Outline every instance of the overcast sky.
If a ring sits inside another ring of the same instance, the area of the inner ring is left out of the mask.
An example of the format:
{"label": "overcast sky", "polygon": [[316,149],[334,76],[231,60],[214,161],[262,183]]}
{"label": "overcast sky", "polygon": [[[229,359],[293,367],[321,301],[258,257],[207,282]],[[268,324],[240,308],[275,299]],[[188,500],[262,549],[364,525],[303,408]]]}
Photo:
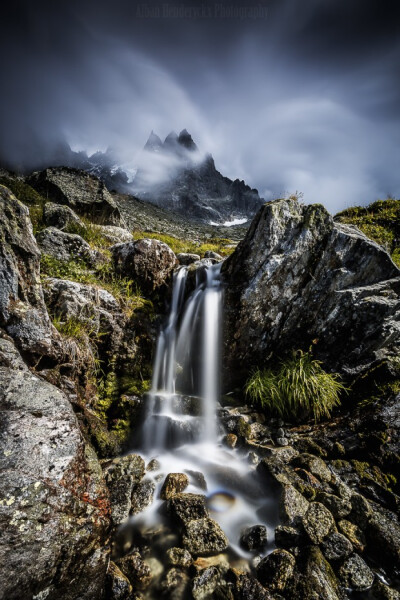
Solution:
{"label": "overcast sky", "polygon": [[2,81],[0,124],[0,157],[24,166],[51,154],[55,143],[65,138],[74,148],[91,152],[112,145],[126,162],[134,162],[152,129],[163,137],[173,130],[188,129],[201,150],[213,153],[218,170],[230,177],[244,179],[267,199],[300,190],[306,202],[322,202],[333,212],[353,204],[365,204],[389,194],[400,195],[400,26],[398,0],[229,0],[218,2],[136,2],[132,0],[50,2],[16,0],[3,8],[0,23],[0,54]]}

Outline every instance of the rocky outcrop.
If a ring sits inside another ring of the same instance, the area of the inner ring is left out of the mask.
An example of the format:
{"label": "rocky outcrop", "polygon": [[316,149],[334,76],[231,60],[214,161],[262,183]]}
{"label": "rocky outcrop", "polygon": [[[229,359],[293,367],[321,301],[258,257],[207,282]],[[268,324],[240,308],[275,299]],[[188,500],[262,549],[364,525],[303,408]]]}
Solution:
{"label": "rocky outcrop", "polygon": [[115,269],[118,274],[133,280],[144,293],[151,293],[160,288],[168,283],[178,262],[175,255],[168,245],[158,240],[145,238],[134,242],[116,245],[111,248]]}
{"label": "rocky outcrop", "polygon": [[0,338],[0,405],[2,413],[0,435],[1,478],[0,515],[2,538],[0,549],[0,597],[9,600],[24,598],[41,597],[51,600],[74,600],[78,598],[89,600],[100,597],[104,582],[108,552],[104,546],[109,520],[109,502],[100,466],[93,451],[84,441],[70,403],[61,391],[30,372],[10,339]]}
{"label": "rocky outcrop", "polygon": [[43,220],[46,226],[51,227],[55,227],[59,229],[63,229],[68,226],[72,225],[84,228],[84,224],[75,212],[68,206],[57,204],[52,202],[48,202],[44,205],[43,212]]}
{"label": "rocky outcrop", "polygon": [[321,205],[304,206],[295,200],[279,200],[265,205],[256,216],[245,238],[223,265],[223,276],[226,283],[225,298],[225,371],[230,385],[243,384],[248,375],[250,366],[263,366],[272,355],[283,355],[294,349],[306,349],[315,341],[315,355],[324,362],[325,367],[352,376],[364,372],[387,357],[397,355],[400,344],[400,272],[384,249],[369,239],[356,228],[336,223]]}
{"label": "rocky outcrop", "polygon": [[15,341],[19,349],[36,360],[43,355],[50,354],[53,330],[45,305],[40,280],[40,251],[34,238],[28,208],[18,201],[15,197],[7,188],[0,185],[0,325]]}
{"label": "rocky outcrop", "polygon": [[67,205],[79,214],[85,216],[98,223],[106,225],[121,225],[122,221],[120,211],[104,183],[97,178],[82,170],[64,167],[56,167],[33,173],[26,181],[43,196],[59,204]]}
{"label": "rocky outcrop", "polygon": [[37,234],[37,241],[42,253],[51,256],[58,260],[67,262],[73,260],[79,262],[84,262],[89,266],[94,267],[98,264],[105,261],[100,252],[91,249],[89,244],[80,236],[76,234],[67,233],[60,230],[55,227],[48,227]]}

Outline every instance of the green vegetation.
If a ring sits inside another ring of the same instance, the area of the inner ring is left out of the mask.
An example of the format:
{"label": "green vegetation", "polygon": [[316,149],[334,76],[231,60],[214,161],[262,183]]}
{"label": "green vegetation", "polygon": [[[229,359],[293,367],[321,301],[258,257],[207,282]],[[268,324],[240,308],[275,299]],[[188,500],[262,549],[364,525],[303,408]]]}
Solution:
{"label": "green vegetation", "polygon": [[311,353],[298,350],[289,358],[281,362],[277,370],[268,369],[255,371],[246,384],[246,393],[253,403],[259,404],[264,409],[273,414],[284,418],[301,419],[312,416],[316,422],[323,417],[329,417],[333,408],[340,404],[339,393],[346,391],[337,374],[330,374],[324,371],[320,361],[313,359]]}
{"label": "green vegetation", "polygon": [[76,234],[82,237],[93,249],[102,250],[107,249],[114,244],[101,232],[101,229],[85,217],[80,217],[82,224],[76,223],[69,223],[64,230],[68,233]]}
{"label": "green vegetation", "polygon": [[234,243],[232,240],[224,238],[212,238],[206,242],[196,242],[189,240],[185,240],[169,235],[156,232],[152,232],[140,230],[136,230],[132,232],[135,240],[146,238],[157,239],[167,244],[176,254],[181,253],[192,253],[199,254],[202,258],[205,252],[210,251],[218,252],[221,256],[227,256],[234,251]]}
{"label": "green vegetation", "polygon": [[384,247],[391,255],[394,262],[400,267],[400,200],[389,198],[385,200],[379,200],[365,207],[352,207],[341,212],[335,216],[335,220],[343,223],[356,225],[366,235]]}

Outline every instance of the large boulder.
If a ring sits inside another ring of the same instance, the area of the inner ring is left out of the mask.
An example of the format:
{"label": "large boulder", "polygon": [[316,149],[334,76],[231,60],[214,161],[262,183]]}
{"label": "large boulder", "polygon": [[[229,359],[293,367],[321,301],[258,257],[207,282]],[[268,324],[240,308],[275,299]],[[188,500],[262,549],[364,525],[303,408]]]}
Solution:
{"label": "large boulder", "polygon": [[78,216],[69,206],[57,204],[52,202],[48,202],[44,205],[43,212],[43,220],[47,227],[55,227],[59,229],[64,229],[65,227],[73,225],[78,227],[85,228],[84,224]]}
{"label": "large boulder", "polygon": [[178,264],[177,258],[168,245],[158,240],[145,238],[134,242],[117,244],[111,248],[116,272],[122,276],[134,280],[144,292],[151,293],[168,283],[173,271]]}
{"label": "large boulder", "polygon": [[90,245],[80,236],[76,234],[67,233],[54,227],[48,227],[37,234],[37,241],[40,248],[43,253],[61,261],[68,262],[72,260],[81,262],[85,262],[89,266],[94,267],[98,264],[104,261],[100,252],[91,249]]}
{"label": "large boulder", "polygon": [[0,597],[9,600],[34,597],[49,600],[90,600],[101,596],[108,561],[107,550],[104,546],[109,524],[109,502],[99,463],[93,451],[84,441],[72,408],[65,395],[51,384],[32,374],[9,338],[0,338],[0,403],[2,414],[0,430],[0,468],[2,473],[0,495],[0,525],[2,536],[0,547]]}
{"label": "large boulder", "polygon": [[336,223],[321,204],[305,206],[294,200],[280,200],[265,204],[255,217],[245,238],[223,265],[222,270],[225,283],[225,331],[224,335],[226,380],[230,386],[245,383],[250,365],[262,366],[271,354],[283,355],[293,349],[301,348],[306,349],[316,340],[315,355],[325,363],[325,368],[351,375],[364,372],[387,357],[398,353],[400,346],[400,272],[384,249],[369,239],[356,228]]}
{"label": "large boulder", "polygon": [[14,195],[6,188],[0,185],[0,325],[14,340],[21,351],[37,360],[41,355],[50,353],[53,329],[45,305],[40,280],[40,251],[34,238],[28,208],[18,201]]}
{"label": "large boulder", "polygon": [[34,173],[26,180],[31,186],[44,196],[59,204],[67,205],[80,215],[84,215],[96,222],[106,225],[121,225],[123,221],[118,206],[102,181],[96,177],[82,170],[64,167],[46,168],[42,171]]}

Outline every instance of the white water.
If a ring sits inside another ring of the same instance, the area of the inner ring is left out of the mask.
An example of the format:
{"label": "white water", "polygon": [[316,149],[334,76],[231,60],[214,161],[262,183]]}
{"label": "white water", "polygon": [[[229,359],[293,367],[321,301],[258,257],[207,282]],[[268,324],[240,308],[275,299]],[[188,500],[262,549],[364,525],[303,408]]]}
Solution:
{"label": "white water", "polygon": [[[160,488],[167,474],[180,472],[189,474],[190,485],[185,492],[206,494],[208,508],[212,517],[219,522],[230,542],[230,547],[236,555],[250,556],[239,547],[240,532],[248,526],[263,524],[267,526],[269,540],[273,539],[273,527],[276,523],[273,498],[266,498],[252,467],[246,459],[246,454],[226,447],[222,444],[223,431],[219,431],[216,413],[220,393],[222,306],[222,290],[219,264],[198,269],[196,273],[197,285],[188,296],[188,271],[184,267],[175,273],[172,299],[169,317],[158,338],[154,363],[152,389],[146,397],[147,410],[138,451],[148,461],[156,457],[159,464],[158,470],[149,472],[147,477],[156,481],[155,500],[152,505],[131,521],[142,527],[153,527],[160,522],[160,508],[163,502],[158,499]],[[198,478],[200,472],[206,480],[207,491],[200,486]]]}

